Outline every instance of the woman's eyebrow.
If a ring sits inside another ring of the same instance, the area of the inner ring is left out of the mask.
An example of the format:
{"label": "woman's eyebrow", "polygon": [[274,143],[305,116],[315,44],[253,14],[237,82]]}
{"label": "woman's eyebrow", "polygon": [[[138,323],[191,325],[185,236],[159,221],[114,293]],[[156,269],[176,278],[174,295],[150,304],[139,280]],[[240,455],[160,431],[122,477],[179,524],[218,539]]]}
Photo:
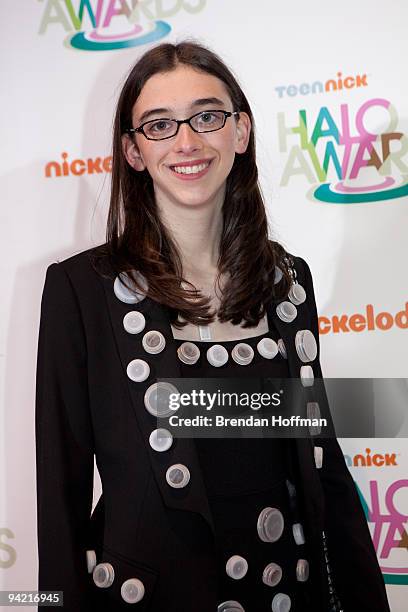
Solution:
{"label": "woman's eyebrow", "polygon": [[[209,97],[205,98],[200,98],[195,100],[190,104],[189,108],[193,109],[202,106],[212,104],[220,105],[221,107],[225,106],[225,102],[220,99],[216,97]],[[154,109],[151,109],[143,112],[141,116],[139,121],[142,122],[152,115],[162,114],[163,113],[169,113],[174,112],[169,108],[158,108]]]}

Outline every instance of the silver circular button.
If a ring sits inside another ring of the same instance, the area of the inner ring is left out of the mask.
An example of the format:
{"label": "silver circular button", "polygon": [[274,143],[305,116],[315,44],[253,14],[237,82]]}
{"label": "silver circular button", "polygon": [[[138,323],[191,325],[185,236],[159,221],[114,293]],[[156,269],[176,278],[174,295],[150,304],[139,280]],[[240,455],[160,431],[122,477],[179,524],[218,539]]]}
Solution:
{"label": "silver circular button", "polygon": [[183,342],[179,347],[177,351],[179,359],[186,364],[191,365],[197,362],[200,356],[200,350],[197,345],[192,342]]}
{"label": "silver circular button", "polygon": [[145,593],[145,588],[143,582],[137,578],[130,578],[123,582],[121,589],[121,595],[124,601],[130,604],[136,603],[140,601],[143,597]]}
{"label": "silver circular button", "polygon": [[277,593],[274,597],[272,601],[272,612],[289,612],[291,608],[291,601],[290,597],[286,594],[282,593]]}
{"label": "silver circular button", "polygon": [[307,560],[303,559],[299,559],[297,562],[296,571],[296,576],[298,581],[303,582],[307,581],[307,580],[309,576],[309,564]]}
{"label": "silver circular button", "polygon": [[147,281],[141,273],[136,272],[137,279],[139,280],[143,288],[143,292],[136,291],[136,288],[130,289],[125,285],[125,282],[132,287],[134,286],[133,282],[129,275],[125,272],[121,272],[115,279],[114,284],[114,292],[117,298],[123,302],[129,304],[137,303],[145,299],[148,289],[148,285]]}
{"label": "silver circular button", "polygon": [[277,508],[267,507],[260,512],[257,523],[257,529],[260,539],[265,542],[275,542],[281,537],[284,527],[284,518],[281,512]]}
{"label": "silver circular button", "polygon": [[297,353],[299,357],[302,362],[306,362],[313,361],[317,356],[317,343],[315,337],[311,331],[306,329],[307,330],[300,330],[296,333],[295,340],[295,344]]}
{"label": "silver circular button", "polygon": [[312,367],[309,365],[305,365],[300,367],[300,376],[303,387],[309,387],[313,386],[314,382],[314,375]]}
{"label": "silver circular button", "polygon": [[323,464],[323,448],[319,446],[315,446],[314,449],[314,455],[315,465],[317,469],[321,469]]}
{"label": "silver circular button", "polygon": [[92,573],[94,568],[95,568],[97,562],[95,550],[88,550],[86,551],[87,569],[88,573]]}
{"label": "silver circular button", "polygon": [[243,342],[236,344],[231,352],[232,359],[237,363],[241,365],[245,365],[249,364],[252,360],[254,356],[254,352],[252,348],[249,344]]}
{"label": "silver circular button", "polygon": [[243,578],[246,574],[248,569],[248,564],[245,558],[241,556],[237,555],[233,555],[233,556],[229,558],[226,564],[226,571],[227,575],[234,579],[239,579]]}
{"label": "silver circular button", "polygon": [[279,339],[277,344],[279,352],[284,359],[287,359],[287,352],[286,347],[284,343],[283,339]]}
{"label": "silver circular button", "polygon": [[156,330],[151,330],[146,333],[143,337],[142,341],[142,345],[145,351],[151,354],[156,354],[162,351],[166,345],[166,341],[162,333]]}
{"label": "silver circular button", "polygon": [[150,368],[149,364],[145,361],[141,359],[135,359],[128,363],[127,370],[127,374],[130,379],[135,382],[142,382],[148,378],[150,373]]}
{"label": "silver circular button", "polygon": [[174,488],[181,488],[185,487],[188,483],[190,479],[190,474],[189,470],[185,465],[181,464],[174,464],[167,469],[166,474],[166,480],[169,485]]}
{"label": "silver circular button", "polygon": [[297,310],[295,305],[288,301],[282,301],[276,308],[276,312],[278,316],[283,322],[290,323],[296,318],[297,314]]}
{"label": "silver circular button", "polygon": [[279,352],[278,345],[272,338],[265,337],[260,340],[257,344],[257,349],[260,355],[267,359],[273,359],[277,354]]}
{"label": "silver circular button", "polygon": [[293,304],[298,305],[302,304],[306,299],[306,294],[305,290],[302,285],[298,284],[300,283],[296,283],[291,285],[291,287],[288,293],[289,298]]}
{"label": "silver circular button", "polygon": [[283,276],[283,274],[282,269],[275,265],[274,278],[274,284],[278,284],[282,278]]}
{"label": "silver circular button", "polygon": [[216,367],[223,366],[228,360],[228,352],[225,347],[219,344],[213,344],[207,351],[207,359],[210,364]]}
{"label": "silver circular button", "polygon": [[173,437],[170,431],[164,428],[159,428],[152,431],[149,437],[149,443],[151,447],[156,451],[161,452],[168,450],[172,445],[173,441]]}
{"label": "silver circular button", "polygon": [[171,408],[171,395],[179,395],[178,389],[170,383],[163,381],[155,383],[149,386],[144,395],[144,402],[146,410],[152,415],[156,417],[164,418],[176,412],[176,407]]}
{"label": "silver circular button", "polygon": [[300,523],[296,523],[292,525],[293,536],[295,541],[297,545],[301,545],[305,543],[304,533],[303,531],[303,527]]}
{"label": "silver circular button", "polygon": [[280,581],[282,577],[282,568],[277,564],[272,562],[268,564],[265,568],[263,572],[262,579],[263,583],[268,586],[273,587],[277,585]]}
{"label": "silver circular button", "polygon": [[123,321],[123,325],[125,330],[129,333],[133,334],[137,334],[141,332],[145,328],[146,322],[144,315],[138,311],[130,311],[124,316]]}
{"label": "silver circular button", "polygon": [[218,605],[217,610],[217,612],[245,612],[245,611],[242,605],[238,602],[234,600],[230,600],[222,603]]}
{"label": "silver circular button", "polygon": [[114,570],[112,565],[108,562],[104,562],[97,565],[96,566],[93,571],[93,580],[96,586],[100,588],[108,588],[113,583],[114,579]]}

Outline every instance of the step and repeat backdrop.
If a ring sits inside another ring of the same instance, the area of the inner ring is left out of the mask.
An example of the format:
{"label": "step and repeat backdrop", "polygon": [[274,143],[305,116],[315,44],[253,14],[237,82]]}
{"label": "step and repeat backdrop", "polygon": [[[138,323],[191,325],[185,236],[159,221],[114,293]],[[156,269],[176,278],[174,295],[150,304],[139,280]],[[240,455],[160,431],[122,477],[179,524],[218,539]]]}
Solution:
{"label": "step and repeat backdrop", "polygon": [[[2,69],[3,75],[1,204],[2,256],[0,262],[2,281],[0,336],[0,376],[2,384],[0,416],[0,590],[35,589],[37,574],[34,417],[35,366],[41,294],[47,265],[104,241],[110,187],[112,118],[117,96],[131,65],[152,45],[192,38],[211,47],[230,65],[246,93],[255,116],[260,179],[270,219],[271,234],[293,253],[306,258],[312,270],[319,314],[322,369],[327,378],[367,378],[374,389],[382,378],[374,399],[381,437],[340,439],[345,458],[358,488],[394,612],[405,611],[408,588],[408,447],[397,423],[387,421],[387,411],[407,397],[408,348],[408,80],[404,68],[408,50],[406,31],[407,8],[404,1],[382,2],[345,0],[340,5],[317,0],[276,3],[264,0],[98,0],[6,0],[2,2]],[[100,481],[96,471],[94,503],[100,495]]]}

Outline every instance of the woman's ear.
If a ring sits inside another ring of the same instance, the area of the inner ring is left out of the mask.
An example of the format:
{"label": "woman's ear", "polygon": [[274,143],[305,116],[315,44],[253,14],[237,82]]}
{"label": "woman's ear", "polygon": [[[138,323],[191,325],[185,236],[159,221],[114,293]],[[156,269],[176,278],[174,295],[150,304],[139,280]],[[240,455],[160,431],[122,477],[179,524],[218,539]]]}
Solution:
{"label": "woman's ear", "polygon": [[122,142],[122,147],[123,153],[129,165],[137,171],[143,171],[146,167],[139,150],[136,144],[128,134],[125,134],[121,136]]}
{"label": "woman's ear", "polygon": [[239,117],[237,124],[237,131],[235,153],[244,153],[247,148],[250,136],[251,128],[251,122],[250,118],[246,112],[240,112]]}

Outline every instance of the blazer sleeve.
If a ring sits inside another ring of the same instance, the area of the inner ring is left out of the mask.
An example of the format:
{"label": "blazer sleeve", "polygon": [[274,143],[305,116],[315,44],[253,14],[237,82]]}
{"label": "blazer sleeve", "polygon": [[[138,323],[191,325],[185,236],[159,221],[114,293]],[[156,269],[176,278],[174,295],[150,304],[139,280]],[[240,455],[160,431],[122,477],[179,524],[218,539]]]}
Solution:
{"label": "blazer sleeve", "polygon": [[[323,467],[318,470],[324,493],[325,505],[325,532],[327,540],[328,554],[334,583],[336,590],[345,612],[357,611],[362,612],[390,612],[384,582],[362,505],[353,479],[346,464],[339,444],[336,438],[325,439],[319,438],[317,443],[323,447]],[[312,315],[312,331],[317,341],[318,351],[313,367],[315,378],[323,379],[320,361],[320,349],[317,311],[312,277],[308,264],[301,258],[305,276],[305,288]],[[323,396],[327,407],[328,403],[326,392],[322,383]]]}
{"label": "blazer sleeve", "polygon": [[[37,357],[35,411],[37,498],[38,555],[39,561],[38,590],[63,590],[63,609],[72,612],[89,612],[91,608],[92,576],[87,572],[86,554],[93,495],[93,438],[88,399],[86,341],[78,304],[70,279],[62,264],[53,263],[47,268],[42,297]],[[39,605],[38,610],[49,609]]]}

